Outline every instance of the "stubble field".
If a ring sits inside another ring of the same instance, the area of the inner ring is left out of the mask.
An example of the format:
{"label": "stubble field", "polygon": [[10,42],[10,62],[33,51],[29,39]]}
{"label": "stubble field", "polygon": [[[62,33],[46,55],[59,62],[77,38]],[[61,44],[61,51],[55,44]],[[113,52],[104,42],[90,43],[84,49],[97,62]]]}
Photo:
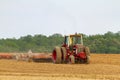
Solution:
{"label": "stubble field", "polygon": [[7,60],[1,59],[0,62],[0,80],[120,80],[120,54],[92,54],[91,57],[91,63],[89,64],[54,64],[51,62],[48,63],[46,62],[43,63],[29,62],[12,60]]}

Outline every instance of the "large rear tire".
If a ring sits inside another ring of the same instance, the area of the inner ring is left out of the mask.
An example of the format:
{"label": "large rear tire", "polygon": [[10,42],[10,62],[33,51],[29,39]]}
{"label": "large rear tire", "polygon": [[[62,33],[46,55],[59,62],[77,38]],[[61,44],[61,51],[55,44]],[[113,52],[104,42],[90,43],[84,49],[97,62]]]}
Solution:
{"label": "large rear tire", "polygon": [[90,62],[90,51],[89,47],[85,47],[86,59],[86,63],[89,64]]}
{"label": "large rear tire", "polygon": [[75,57],[72,55],[70,55],[69,58],[69,64],[74,64],[75,62]]}
{"label": "large rear tire", "polygon": [[87,56],[86,63],[89,64],[90,62],[90,56]]}
{"label": "large rear tire", "polygon": [[57,63],[57,64],[61,63],[62,59],[62,57],[61,48],[59,47],[55,47],[54,51],[53,49],[52,57],[53,63]]}
{"label": "large rear tire", "polygon": [[66,59],[67,52],[65,47],[61,47],[62,53],[62,61],[63,63],[67,60]]}
{"label": "large rear tire", "polygon": [[85,47],[85,52],[87,56],[90,56],[90,51],[89,47]]}

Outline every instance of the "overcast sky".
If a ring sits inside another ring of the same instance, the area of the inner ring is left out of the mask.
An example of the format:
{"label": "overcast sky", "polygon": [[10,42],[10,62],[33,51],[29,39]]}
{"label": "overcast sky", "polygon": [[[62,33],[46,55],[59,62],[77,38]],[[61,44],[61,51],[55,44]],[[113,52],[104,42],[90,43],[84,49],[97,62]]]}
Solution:
{"label": "overcast sky", "polygon": [[102,34],[103,34],[107,32],[108,31],[116,32],[120,31],[120,0],[0,0],[0,38],[12,38],[14,37],[18,38],[21,36],[25,36],[29,34],[32,35],[38,34],[51,35],[55,33],[68,34],[75,33],[75,32],[87,34],[85,35]]}

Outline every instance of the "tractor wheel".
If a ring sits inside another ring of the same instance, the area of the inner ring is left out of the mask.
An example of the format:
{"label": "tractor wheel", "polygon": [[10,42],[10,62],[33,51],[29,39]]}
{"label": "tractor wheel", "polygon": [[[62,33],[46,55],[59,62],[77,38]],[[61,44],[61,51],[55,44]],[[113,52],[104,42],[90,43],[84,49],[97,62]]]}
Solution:
{"label": "tractor wheel", "polygon": [[90,51],[89,47],[85,47],[85,52],[87,56],[90,56]]}
{"label": "tractor wheel", "polygon": [[67,52],[65,47],[63,47],[61,48],[63,56],[62,58],[64,59],[61,61],[65,62],[66,60],[66,56]]}
{"label": "tractor wheel", "polygon": [[55,47],[55,49],[53,51],[52,55],[52,59],[54,63],[59,63],[57,64],[61,63],[62,59],[62,57],[61,48],[59,47]]}
{"label": "tractor wheel", "polygon": [[89,64],[90,62],[90,56],[87,56],[86,63]]}
{"label": "tractor wheel", "polygon": [[72,55],[70,55],[69,58],[69,62],[70,64],[74,64],[75,62],[75,57]]}

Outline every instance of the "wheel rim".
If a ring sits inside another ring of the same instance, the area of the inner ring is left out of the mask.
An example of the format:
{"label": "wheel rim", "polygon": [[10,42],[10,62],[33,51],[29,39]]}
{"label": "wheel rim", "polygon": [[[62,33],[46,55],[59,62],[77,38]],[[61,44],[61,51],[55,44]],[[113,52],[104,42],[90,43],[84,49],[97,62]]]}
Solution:
{"label": "wheel rim", "polygon": [[52,56],[53,61],[55,62],[56,60],[56,51],[54,49]]}

